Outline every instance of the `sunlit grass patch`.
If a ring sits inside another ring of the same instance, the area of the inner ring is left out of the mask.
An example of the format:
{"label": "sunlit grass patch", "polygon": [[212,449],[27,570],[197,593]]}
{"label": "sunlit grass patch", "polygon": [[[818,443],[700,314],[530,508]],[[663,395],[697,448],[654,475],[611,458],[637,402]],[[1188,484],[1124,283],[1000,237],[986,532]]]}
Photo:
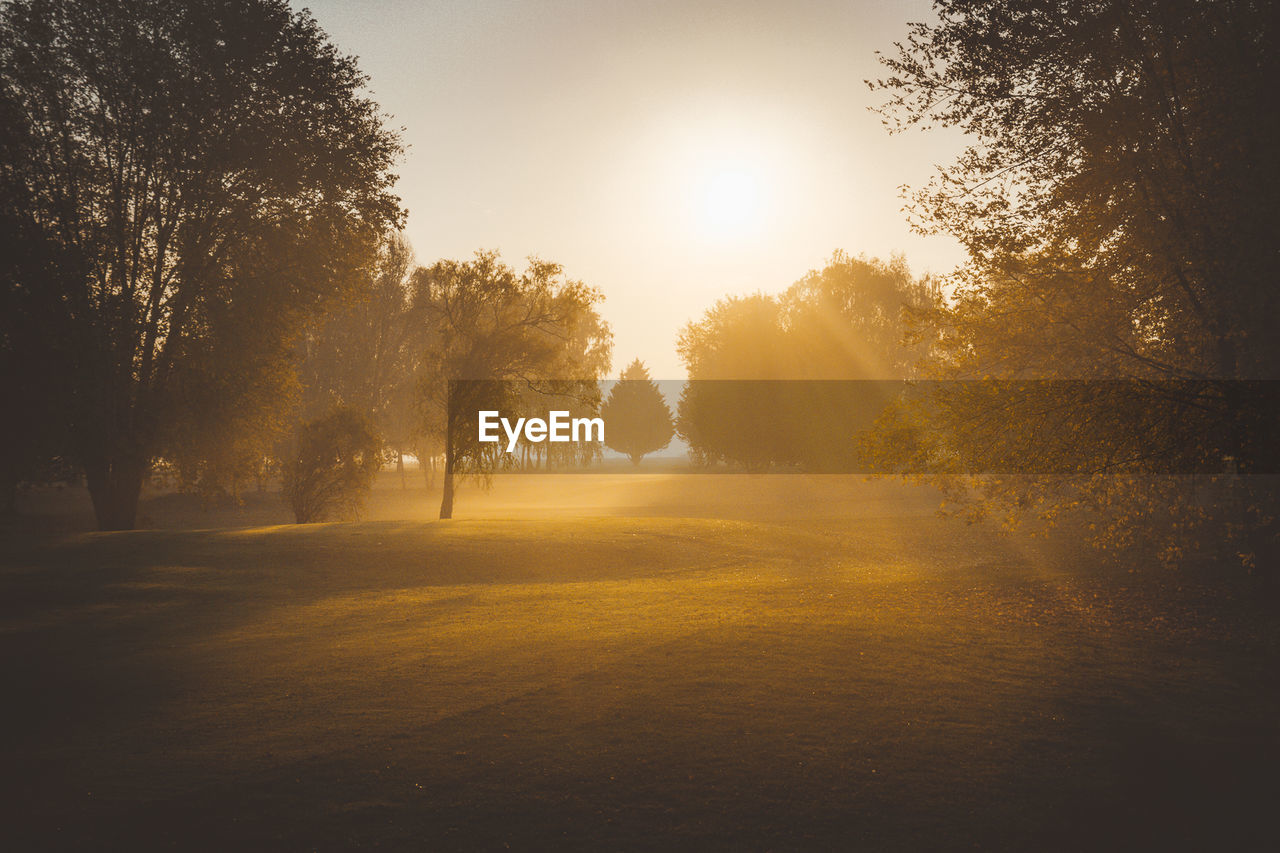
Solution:
{"label": "sunlit grass patch", "polygon": [[[1274,644],[1230,607],[1138,576],[1088,573],[988,531],[931,518],[877,515],[845,523],[615,517],[462,519],[447,523],[373,522],[207,532],[141,533],[63,542],[23,557],[42,570],[10,579],[14,601],[42,602],[42,619],[4,617],[14,691],[10,728],[32,733],[15,751],[17,766],[46,780],[13,802],[70,828],[68,839],[116,838],[146,845],[188,836],[195,821],[207,846],[364,844],[494,847],[542,837],[578,847],[627,847],[638,839],[667,839],[676,846],[868,846],[913,849],[960,836],[1013,847],[1058,839],[1085,846],[1099,826],[1123,836],[1171,802],[1180,803],[1177,832],[1195,840],[1250,802],[1247,782],[1275,751]],[[148,823],[127,819],[141,812],[166,815]]]}

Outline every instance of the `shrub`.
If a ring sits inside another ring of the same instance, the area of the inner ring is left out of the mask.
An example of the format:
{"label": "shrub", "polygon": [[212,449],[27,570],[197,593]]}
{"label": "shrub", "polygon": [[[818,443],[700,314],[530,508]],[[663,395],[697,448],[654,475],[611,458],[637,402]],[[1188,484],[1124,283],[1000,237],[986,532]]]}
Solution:
{"label": "shrub", "polygon": [[285,465],[283,492],[294,513],[296,523],[309,523],[335,518],[357,518],[383,461],[381,441],[366,417],[356,410],[346,407],[337,407],[324,416],[303,425],[299,430],[295,452]]}

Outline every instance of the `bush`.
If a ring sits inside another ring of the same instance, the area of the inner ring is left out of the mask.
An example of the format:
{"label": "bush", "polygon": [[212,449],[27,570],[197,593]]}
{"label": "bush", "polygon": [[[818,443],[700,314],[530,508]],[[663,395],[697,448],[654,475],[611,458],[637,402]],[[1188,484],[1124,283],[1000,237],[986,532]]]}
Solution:
{"label": "bush", "polygon": [[335,518],[354,518],[358,516],[382,462],[382,443],[366,417],[354,409],[339,406],[326,415],[303,425],[299,431],[294,454],[285,465],[283,492],[293,511],[297,523],[310,523]]}

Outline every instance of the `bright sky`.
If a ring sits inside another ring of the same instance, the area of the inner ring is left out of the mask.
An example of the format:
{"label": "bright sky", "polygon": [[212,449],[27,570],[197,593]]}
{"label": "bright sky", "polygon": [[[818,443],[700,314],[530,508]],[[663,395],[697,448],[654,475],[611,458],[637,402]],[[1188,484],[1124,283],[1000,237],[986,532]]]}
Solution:
{"label": "bright sky", "polygon": [[781,291],[839,249],[881,257],[903,251],[914,272],[948,272],[963,256],[952,239],[911,234],[902,211],[901,184],[919,186],[960,148],[956,135],[912,133],[890,137],[867,107],[883,99],[862,82],[882,75],[874,55],[905,35],[906,22],[930,18],[929,2],[759,2],[755,0],[453,0],[294,0],[310,10],[340,49],[358,56],[375,96],[411,145],[397,188],[409,212],[407,231],[420,263],[470,256],[477,248],[496,249],[518,270],[530,254],[563,264],[567,273],[604,291],[603,314],[615,332],[614,373],[639,356],[659,379],[685,376],[674,347],[679,328],[727,294]]}

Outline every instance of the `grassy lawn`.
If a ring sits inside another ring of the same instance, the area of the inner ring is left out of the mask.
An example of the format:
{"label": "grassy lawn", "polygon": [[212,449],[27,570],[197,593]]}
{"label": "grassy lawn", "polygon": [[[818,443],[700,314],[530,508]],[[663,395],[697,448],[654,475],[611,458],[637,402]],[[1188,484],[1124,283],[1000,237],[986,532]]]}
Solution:
{"label": "grassy lawn", "polygon": [[929,500],[883,484],[806,486],[798,478],[566,478],[558,501],[523,502],[517,486],[484,499],[467,494],[457,521],[395,520],[394,495],[377,499],[370,520],[354,524],[249,526],[94,534],[52,532],[7,538],[0,563],[0,654],[4,666],[6,849],[872,849],[1274,849],[1280,707],[1276,634],[1267,615],[1231,592],[1175,574],[1086,571],[1067,548],[1036,547],[931,515]]}

